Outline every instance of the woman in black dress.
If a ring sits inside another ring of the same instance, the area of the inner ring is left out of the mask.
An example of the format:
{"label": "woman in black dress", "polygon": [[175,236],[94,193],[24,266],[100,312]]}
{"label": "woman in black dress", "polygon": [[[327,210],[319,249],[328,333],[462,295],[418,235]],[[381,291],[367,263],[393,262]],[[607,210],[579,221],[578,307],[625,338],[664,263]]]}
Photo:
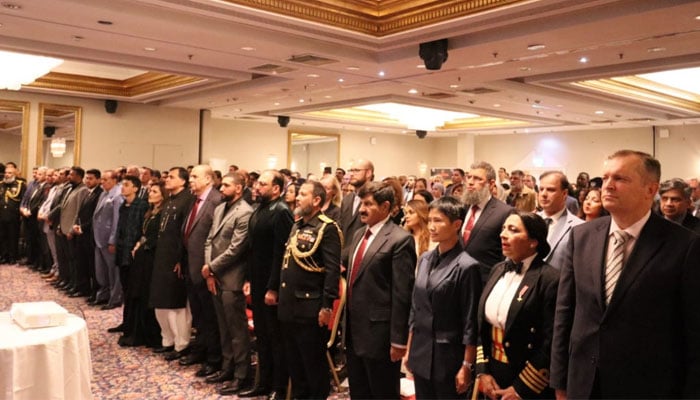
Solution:
{"label": "woman in black dress", "polygon": [[161,209],[166,191],[163,183],[158,183],[151,186],[148,193],[148,200],[150,208],[145,215],[142,230],[142,235],[132,251],[134,261],[130,271],[130,281],[129,290],[125,295],[132,303],[134,308],[129,325],[133,328],[128,336],[122,336],[119,341],[120,346],[137,346],[144,345],[148,347],[159,347],[162,340],[158,323],[155,317],[154,309],[148,306],[155,251],[160,224]]}

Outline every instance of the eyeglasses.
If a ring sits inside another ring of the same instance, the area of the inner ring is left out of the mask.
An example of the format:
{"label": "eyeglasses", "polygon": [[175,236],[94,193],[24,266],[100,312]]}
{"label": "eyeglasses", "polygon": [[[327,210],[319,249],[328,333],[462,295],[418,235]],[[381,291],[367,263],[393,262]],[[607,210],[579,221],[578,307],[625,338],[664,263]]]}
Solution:
{"label": "eyeglasses", "polygon": [[359,173],[357,172],[368,170],[367,168],[360,168],[362,169],[356,168],[352,168],[354,169],[349,169],[349,172],[352,173]]}

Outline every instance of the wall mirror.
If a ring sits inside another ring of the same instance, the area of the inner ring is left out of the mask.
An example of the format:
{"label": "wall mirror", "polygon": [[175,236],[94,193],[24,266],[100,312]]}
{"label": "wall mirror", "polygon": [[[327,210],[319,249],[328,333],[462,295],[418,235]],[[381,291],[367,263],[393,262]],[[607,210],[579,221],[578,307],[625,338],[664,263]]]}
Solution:
{"label": "wall mirror", "polygon": [[82,108],[77,106],[73,106],[39,103],[39,128],[37,144],[37,165],[44,165],[52,168],[76,165],[80,165],[80,147]]}
{"label": "wall mirror", "polygon": [[29,122],[29,111],[30,103],[26,102],[5,100],[0,100],[0,162],[5,163],[9,161],[15,162],[18,166],[23,177],[32,175],[27,173],[27,162]]}
{"label": "wall mirror", "polygon": [[313,174],[320,178],[325,167],[330,167],[333,173],[338,166],[340,157],[340,152],[339,135],[334,134],[316,133],[309,133],[294,131],[288,131],[288,151],[289,169],[293,171],[298,171],[304,179],[309,174]]}

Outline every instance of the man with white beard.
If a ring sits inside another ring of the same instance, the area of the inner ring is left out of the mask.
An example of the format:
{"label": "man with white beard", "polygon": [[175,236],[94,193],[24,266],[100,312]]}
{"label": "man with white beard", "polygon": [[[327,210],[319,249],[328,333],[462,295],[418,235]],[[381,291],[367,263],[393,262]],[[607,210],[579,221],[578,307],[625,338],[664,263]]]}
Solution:
{"label": "man with white beard", "polygon": [[465,179],[465,188],[462,200],[468,210],[461,232],[464,250],[483,265],[480,270],[483,283],[487,282],[492,266],[504,259],[502,254],[500,234],[502,227],[512,208],[501,201],[492,197],[491,193],[496,183],[496,172],[490,163],[482,162],[473,163]]}

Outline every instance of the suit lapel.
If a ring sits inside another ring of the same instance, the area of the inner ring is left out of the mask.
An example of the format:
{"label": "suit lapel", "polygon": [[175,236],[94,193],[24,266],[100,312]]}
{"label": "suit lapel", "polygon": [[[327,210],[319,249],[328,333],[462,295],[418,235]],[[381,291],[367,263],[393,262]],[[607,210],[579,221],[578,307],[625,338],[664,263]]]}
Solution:
{"label": "suit lapel", "polygon": [[605,310],[605,296],[603,286],[605,267],[605,261],[607,249],[608,233],[610,226],[610,217],[606,217],[608,223],[601,223],[597,226],[596,233],[590,236],[585,243],[581,254],[581,260],[590,260],[590,263],[586,262],[577,267],[588,271],[592,280],[592,285],[594,292],[598,294],[597,299],[600,310]]}
{"label": "suit lapel", "polygon": [[[570,227],[572,221],[570,219],[566,210],[564,212],[553,228],[551,246],[552,251],[549,253],[553,252],[556,247]],[[544,215],[541,216],[545,219]]]}
{"label": "suit lapel", "polygon": [[536,286],[541,276],[542,262],[536,259],[535,259],[525,274],[516,292],[515,296],[512,300],[507,316],[505,328],[505,333],[506,335],[512,326],[524,304]]}
{"label": "suit lapel", "polygon": [[477,221],[476,221],[470,234],[470,238],[477,237],[480,229],[494,211],[494,201],[498,201],[492,197],[486,204],[482,212]]}
{"label": "suit lapel", "polygon": [[636,241],[633,249],[621,272],[608,308],[606,314],[610,313],[619,303],[639,275],[647,266],[649,262],[664,244],[665,240],[662,233],[658,232],[659,222],[658,217],[652,214],[640,233],[639,237]]}

